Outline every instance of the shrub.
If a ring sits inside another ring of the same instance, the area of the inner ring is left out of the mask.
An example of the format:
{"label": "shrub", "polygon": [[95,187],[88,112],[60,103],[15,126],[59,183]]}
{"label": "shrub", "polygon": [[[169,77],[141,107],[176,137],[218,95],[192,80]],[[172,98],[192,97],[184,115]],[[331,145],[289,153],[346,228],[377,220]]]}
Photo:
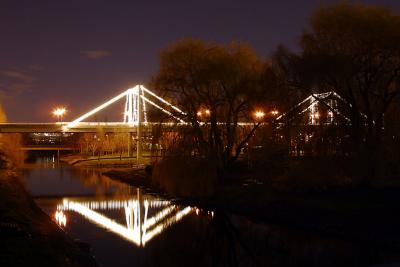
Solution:
{"label": "shrub", "polygon": [[339,160],[329,157],[320,158],[310,158],[292,159],[288,165],[284,173],[283,173],[272,180],[272,185],[275,190],[285,192],[295,192],[299,193],[310,192],[317,192],[330,191],[340,189],[340,190],[353,188],[358,185],[359,181],[354,176],[349,173],[347,163],[343,160]]}

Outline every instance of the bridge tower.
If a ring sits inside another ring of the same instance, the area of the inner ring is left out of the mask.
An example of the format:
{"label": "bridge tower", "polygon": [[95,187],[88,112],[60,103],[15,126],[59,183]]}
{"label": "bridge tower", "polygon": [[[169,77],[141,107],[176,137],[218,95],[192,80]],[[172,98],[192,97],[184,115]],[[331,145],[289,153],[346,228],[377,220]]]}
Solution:
{"label": "bridge tower", "polygon": [[[140,162],[141,154],[141,130],[142,122],[147,122],[147,114],[144,95],[144,91],[143,86],[138,85],[133,88],[127,90],[126,93],[125,109],[124,114],[124,118],[123,122],[136,127],[137,131],[136,140],[137,140],[136,145],[136,150],[137,164],[141,163]],[[129,156],[132,156],[132,133],[128,133],[128,150]]]}
{"label": "bridge tower", "polygon": [[139,125],[142,121],[147,122],[147,114],[145,102],[144,98],[144,91],[142,85],[138,85],[133,88],[126,90],[126,100],[125,105],[124,118],[123,122],[133,125]]}

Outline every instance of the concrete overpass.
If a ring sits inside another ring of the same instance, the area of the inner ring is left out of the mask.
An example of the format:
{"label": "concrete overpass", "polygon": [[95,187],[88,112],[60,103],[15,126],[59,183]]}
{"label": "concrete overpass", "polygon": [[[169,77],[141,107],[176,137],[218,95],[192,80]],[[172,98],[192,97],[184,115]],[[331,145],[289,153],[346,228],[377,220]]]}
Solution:
{"label": "concrete overpass", "polygon": [[[136,133],[138,129],[138,125],[134,125],[122,122],[80,122],[72,127],[66,127],[70,122],[64,122],[62,123],[0,123],[0,133],[95,133],[101,131],[107,133]],[[152,127],[157,126],[162,126],[165,131],[173,131],[178,127],[191,126],[187,123],[169,122],[143,122],[140,127],[141,132],[151,131]],[[254,126],[255,122],[239,122],[238,125],[242,127]],[[205,126],[209,123],[200,123],[201,126]],[[224,125],[224,123],[219,123],[217,124]]]}
{"label": "concrete overpass", "polygon": [[26,151],[75,151],[80,149],[76,147],[57,146],[53,146],[49,145],[50,146],[41,145],[38,145],[34,146],[25,146],[21,148],[21,150]]}
{"label": "concrete overpass", "polygon": [[[107,122],[109,123],[101,122],[81,122],[73,127],[64,127],[70,123],[66,122],[63,123],[0,123],[0,133],[95,133],[100,130],[104,132],[116,132],[114,133],[121,132],[127,133],[132,132],[137,132],[137,125],[131,125],[126,123],[118,122]],[[151,126],[156,125],[160,125],[160,123],[144,123],[140,126],[142,130],[151,129]],[[177,123],[161,123],[161,125],[173,127]]]}

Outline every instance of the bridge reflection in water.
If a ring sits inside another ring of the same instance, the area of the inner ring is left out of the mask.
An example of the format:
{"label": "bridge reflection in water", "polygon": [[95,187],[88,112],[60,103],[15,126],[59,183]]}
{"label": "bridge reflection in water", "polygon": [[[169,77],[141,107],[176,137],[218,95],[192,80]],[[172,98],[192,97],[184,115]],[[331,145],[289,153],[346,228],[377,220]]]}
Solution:
{"label": "bridge reflection in water", "polygon": [[[63,198],[62,203],[57,205],[57,210],[54,214],[56,221],[61,227],[65,227],[67,219],[64,211],[74,211],[93,223],[106,229],[118,235],[140,247],[144,247],[151,239],[160,234],[170,226],[178,222],[183,218],[197,209],[190,207],[181,207],[173,204],[169,201],[162,200],[158,200],[142,197],[140,189],[137,189],[137,194],[136,198],[122,199],[113,199],[97,201],[92,201],[76,200],[68,198]],[[126,226],[102,214],[100,211],[105,210],[117,210],[122,208],[125,212]],[[149,213],[155,213],[154,215],[150,217]]]}

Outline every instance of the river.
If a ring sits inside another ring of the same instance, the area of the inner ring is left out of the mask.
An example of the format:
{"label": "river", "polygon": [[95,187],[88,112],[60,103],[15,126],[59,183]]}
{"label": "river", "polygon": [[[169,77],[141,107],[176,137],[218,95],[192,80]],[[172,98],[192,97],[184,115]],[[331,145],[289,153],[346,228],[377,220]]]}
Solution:
{"label": "river", "polygon": [[284,266],[363,266],[371,261],[372,254],[370,248],[357,243],[322,237],[282,227],[254,222],[248,219],[221,211],[202,210],[195,207],[179,206],[149,191],[129,186],[102,175],[101,170],[92,168],[78,168],[56,163],[52,156],[39,158],[35,164],[26,164],[24,171],[26,186],[35,199],[37,204],[73,238],[90,248],[91,253],[102,266]]}

